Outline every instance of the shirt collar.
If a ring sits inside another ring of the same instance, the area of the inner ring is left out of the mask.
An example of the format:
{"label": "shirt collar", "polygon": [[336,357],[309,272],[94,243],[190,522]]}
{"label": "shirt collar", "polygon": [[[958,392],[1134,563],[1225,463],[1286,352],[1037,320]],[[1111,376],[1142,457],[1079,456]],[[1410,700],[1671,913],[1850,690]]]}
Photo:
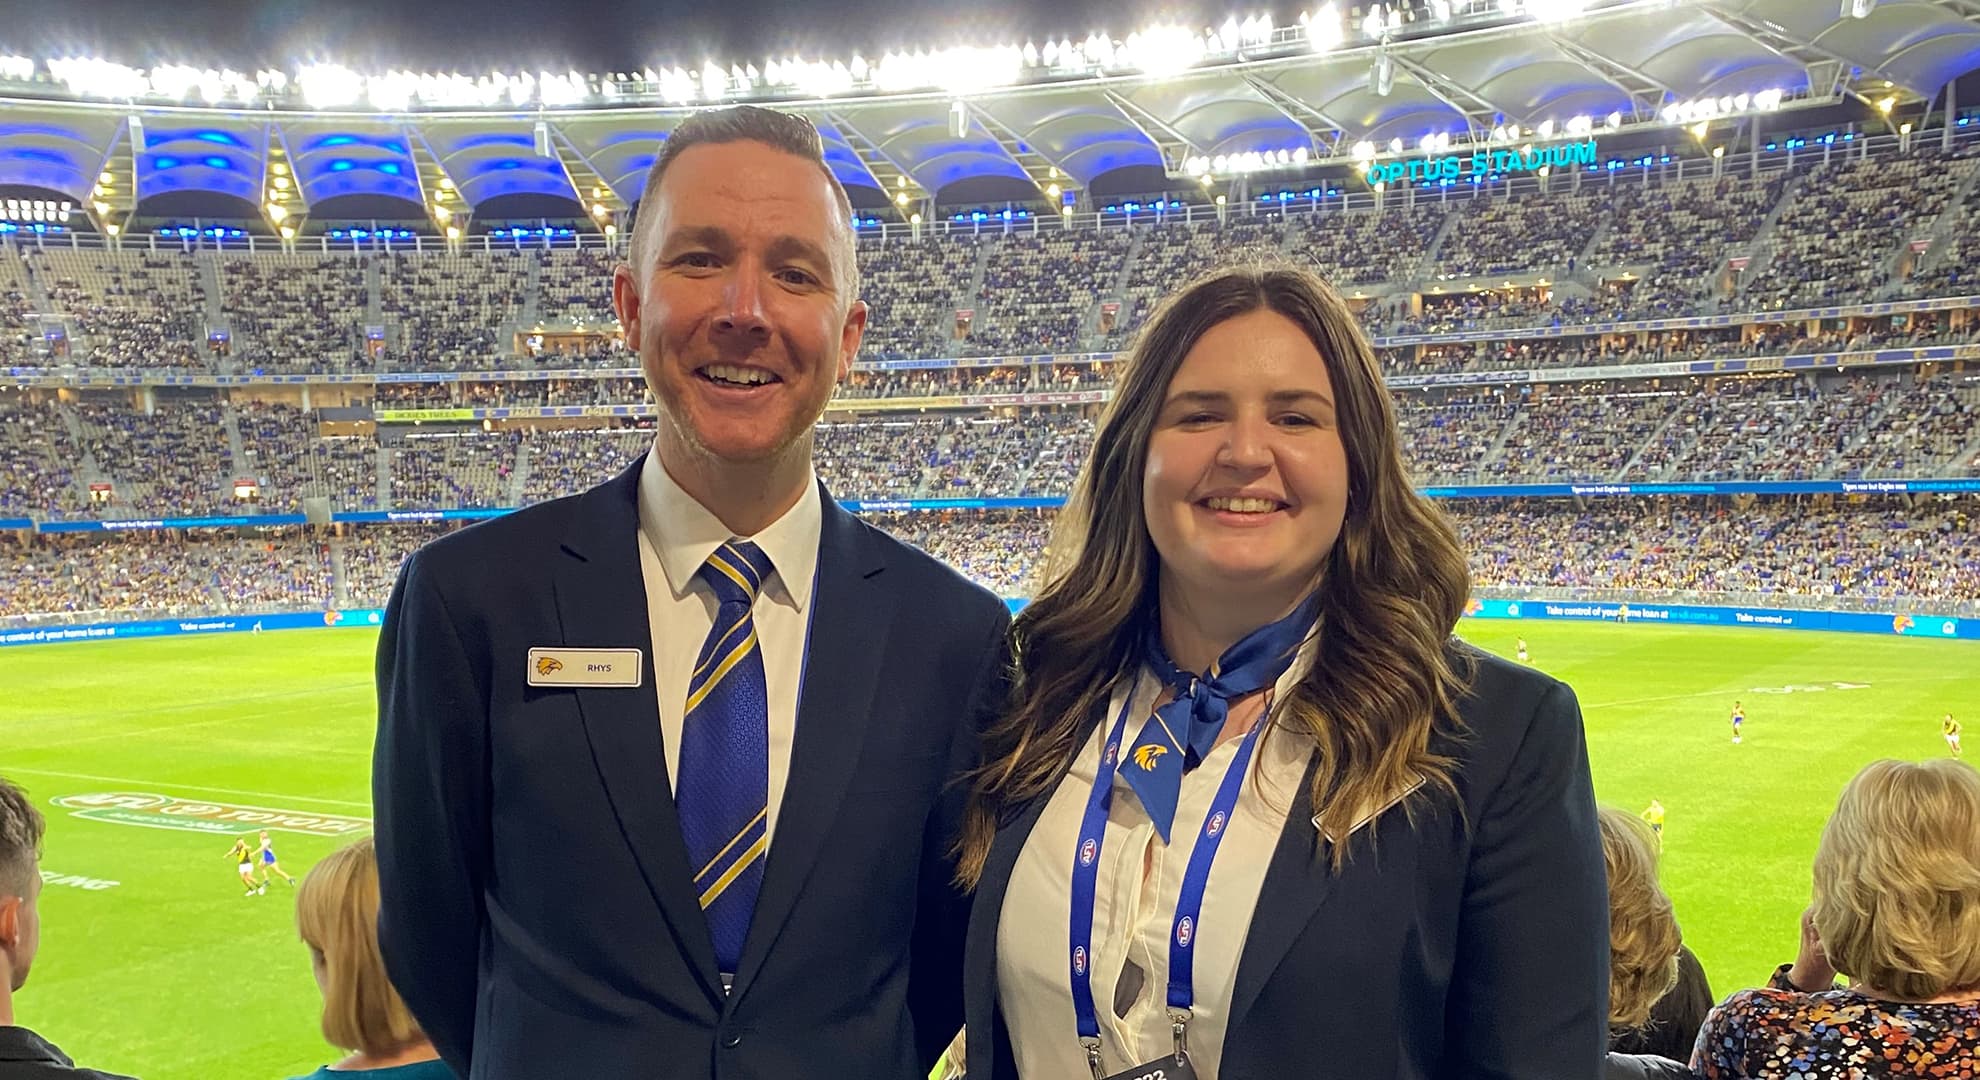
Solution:
{"label": "shirt collar", "polygon": [[[679,599],[687,594],[700,568],[719,547],[736,536],[711,512],[685,491],[660,462],[657,450],[648,451],[639,479],[638,512],[640,529],[656,551],[672,594]],[[804,613],[812,593],[822,532],[822,503],[815,475],[809,473],[800,500],[758,535],[740,538],[754,542],[770,560],[775,572],[764,587],[771,598]]]}
{"label": "shirt collar", "polygon": [[52,1063],[64,1067],[73,1067],[73,1062],[57,1048],[30,1029],[17,1026],[0,1026],[0,1061]]}

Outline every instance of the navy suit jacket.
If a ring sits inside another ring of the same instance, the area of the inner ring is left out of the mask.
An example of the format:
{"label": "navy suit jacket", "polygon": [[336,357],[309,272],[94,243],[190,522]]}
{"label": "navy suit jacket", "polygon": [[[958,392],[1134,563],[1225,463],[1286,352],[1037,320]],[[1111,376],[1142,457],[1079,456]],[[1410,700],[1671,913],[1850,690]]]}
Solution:
{"label": "navy suit jacket", "polygon": [[[377,654],[380,718],[373,771],[382,893],[378,933],[390,977],[450,1066],[472,1080],[912,1079],[922,1077],[961,1023],[960,968],[967,903],[949,883],[964,791],[949,780],[974,762],[977,728],[1001,705],[1006,605],[937,561],[861,522],[825,496],[816,592],[788,786],[733,991],[725,996],[696,897],[663,755],[637,535],[637,462],[613,480],[580,495],[532,507],[429,543],[405,563],[390,602]],[[526,653],[535,647],[639,648],[646,660],[639,688],[527,686]]]}
{"label": "navy suit jacket", "polygon": [[[1455,758],[1461,817],[1448,796],[1423,797],[1412,822],[1399,806],[1377,816],[1350,835],[1351,859],[1338,875],[1329,870],[1326,842],[1311,822],[1311,763],[1269,865],[1240,960],[1219,1072],[1224,1080],[1597,1080],[1607,1040],[1608,918],[1605,870],[1578,707],[1569,687],[1527,668],[1478,653],[1473,692],[1459,707],[1470,734],[1460,741],[1433,738],[1432,749]],[[1017,1075],[996,986],[999,921],[1013,867],[1049,795],[1017,810],[996,837],[976,899],[965,964],[970,1080],[1004,1080]]]}

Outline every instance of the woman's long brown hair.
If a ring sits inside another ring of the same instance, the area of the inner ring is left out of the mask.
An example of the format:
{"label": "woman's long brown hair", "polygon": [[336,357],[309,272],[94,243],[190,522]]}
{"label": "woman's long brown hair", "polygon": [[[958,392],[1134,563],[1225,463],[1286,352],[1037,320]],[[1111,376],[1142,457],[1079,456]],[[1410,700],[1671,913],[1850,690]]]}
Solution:
{"label": "woman's long brown hair", "polygon": [[[1122,368],[1114,397],[1100,421],[1092,450],[1048,548],[1043,589],[1015,620],[1013,697],[1005,714],[986,734],[985,763],[971,775],[972,795],[959,848],[958,879],[972,888],[980,877],[999,823],[1009,811],[1050,792],[1114,687],[1139,666],[1138,647],[1156,613],[1157,556],[1143,513],[1143,474],[1150,438],[1170,382],[1187,354],[1209,329],[1229,319],[1265,308],[1291,320],[1306,333],[1326,363],[1350,476],[1344,526],[1322,569],[1318,642],[1312,665],[1273,720],[1278,730],[1313,739],[1320,757],[1311,792],[1318,825],[1331,837],[1346,837],[1364,814],[1393,803],[1421,781],[1424,791],[1454,791],[1451,762],[1428,747],[1433,730],[1460,733],[1457,703],[1471,679],[1468,665],[1447,644],[1468,597],[1468,571],[1455,532],[1440,512],[1411,487],[1400,452],[1395,415],[1371,346],[1344,300],[1317,275],[1288,265],[1216,269],[1192,282],[1157,308]],[[1334,844],[1331,859],[1337,870],[1346,860],[1347,844]]]}

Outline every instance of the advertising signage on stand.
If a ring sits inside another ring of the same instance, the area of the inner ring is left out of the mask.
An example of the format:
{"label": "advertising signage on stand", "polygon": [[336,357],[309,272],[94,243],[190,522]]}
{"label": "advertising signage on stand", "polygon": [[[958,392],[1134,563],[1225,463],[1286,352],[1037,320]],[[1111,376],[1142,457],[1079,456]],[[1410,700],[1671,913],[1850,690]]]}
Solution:
{"label": "advertising signage on stand", "polygon": [[1598,147],[1594,138],[1580,141],[1543,146],[1528,146],[1515,149],[1481,150],[1465,154],[1425,156],[1385,162],[1371,162],[1366,168],[1364,179],[1371,187],[1378,184],[1429,183],[1475,177],[1499,176],[1550,169],[1597,165]]}

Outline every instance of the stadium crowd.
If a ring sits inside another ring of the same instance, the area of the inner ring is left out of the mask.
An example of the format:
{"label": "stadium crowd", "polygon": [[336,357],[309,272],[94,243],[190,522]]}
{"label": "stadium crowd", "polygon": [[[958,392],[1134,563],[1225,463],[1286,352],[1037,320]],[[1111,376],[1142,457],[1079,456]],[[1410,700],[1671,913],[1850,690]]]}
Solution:
{"label": "stadium crowd", "polygon": [[[1106,215],[1097,227],[1037,217],[859,238],[862,292],[870,307],[867,360],[1069,352],[1125,346],[1165,287],[1213,264],[1265,252],[1310,262],[1344,289],[1376,291],[1357,304],[1376,335],[1454,334],[1970,293],[1963,255],[1980,220],[1972,183],[1980,139],[1964,138],[1950,152],[1928,145],[1870,153],[1866,142],[1787,160],[1770,154],[1756,176],[1744,168],[1678,171],[1674,164],[1545,180],[1545,187],[1400,189],[1343,211],[1334,196]],[[0,349],[19,362],[138,370],[294,373],[626,366],[626,354],[608,342],[544,344],[544,333],[614,333],[608,278],[617,256],[601,248],[505,248],[461,253],[399,250],[320,254],[182,250],[177,245],[117,250],[0,245]],[[68,326],[67,356],[51,356],[25,319],[36,298]],[[1399,357],[1398,370],[1427,370],[1420,357]]]}
{"label": "stadium crowd", "polygon": [[[1502,595],[1585,590],[1671,600],[1737,596],[1754,603],[1798,607],[1834,605],[1980,613],[1980,509],[1970,499],[1945,504],[1886,496],[1848,505],[1796,496],[1740,503],[1719,497],[1616,498],[1574,504],[1563,500],[1449,499],[1441,505],[1461,531],[1478,590]],[[298,527],[248,532],[171,531],[23,538],[0,564],[0,618],[11,620],[320,609],[327,606],[382,607],[403,557],[452,526],[434,524],[347,526],[320,535]],[[1005,596],[1029,595],[1055,514],[1050,510],[883,513],[876,520]],[[625,435],[562,436],[528,441],[539,461],[596,479],[638,451]],[[1047,441],[1033,470],[1052,473],[1041,485],[1065,493],[1074,467]],[[934,427],[914,435],[930,447],[941,442],[944,431]]]}
{"label": "stadium crowd", "polygon": [[[445,419],[362,427],[296,406],[187,389],[155,392],[148,405],[122,390],[57,401],[28,396],[0,403],[0,513],[37,518],[143,518],[303,510],[306,499],[323,498],[331,510],[503,507],[565,494],[599,472],[600,456],[629,461],[645,437],[634,430],[509,426]],[[1432,484],[1980,477],[1980,374],[1924,368],[1893,370],[1399,388],[1393,391],[1408,460],[1420,483]],[[819,432],[820,473],[842,498],[884,499],[939,496],[1053,496],[1066,492],[1091,432],[1096,404],[984,404],[933,413],[860,409],[859,402],[928,396],[1089,392],[1109,389],[1110,364],[1097,363],[859,373]],[[640,379],[379,384],[377,407],[398,409],[536,405],[575,406],[647,403]]]}

